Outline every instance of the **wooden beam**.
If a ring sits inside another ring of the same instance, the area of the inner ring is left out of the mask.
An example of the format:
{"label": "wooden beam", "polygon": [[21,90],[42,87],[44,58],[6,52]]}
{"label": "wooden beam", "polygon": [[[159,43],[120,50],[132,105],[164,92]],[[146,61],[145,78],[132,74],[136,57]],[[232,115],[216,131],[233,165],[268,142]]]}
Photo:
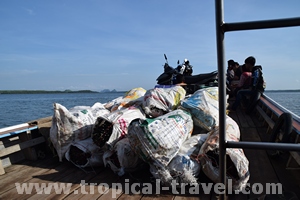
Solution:
{"label": "wooden beam", "polygon": [[0,157],[4,157],[5,156],[16,152],[27,148],[30,147],[34,146],[41,143],[45,142],[45,141],[44,137],[40,137],[36,138],[23,142],[19,144],[14,145],[1,150],[0,151]]}
{"label": "wooden beam", "polygon": [[275,124],[275,123],[264,111],[261,107],[257,106],[256,107],[256,108],[259,113],[263,118],[265,121],[269,126],[269,127],[273,129],[273,128]]}
{"label": "wooden beam", "polygon": [[5,172],[2,162],[1,158],[0,161],[0,175],[6,174],[5,173]]}

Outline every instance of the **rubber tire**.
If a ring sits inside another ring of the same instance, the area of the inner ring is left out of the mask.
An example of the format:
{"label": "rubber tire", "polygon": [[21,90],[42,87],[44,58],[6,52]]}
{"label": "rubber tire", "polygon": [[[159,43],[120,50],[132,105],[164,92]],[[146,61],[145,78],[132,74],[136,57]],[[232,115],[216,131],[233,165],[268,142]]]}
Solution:
{"label": "rubber tire", "polygon": [[[276,122],[273,128],[270,138],[269,142],[275,142],[277,137],[279,135],[281,128],[283,131],[283,133],[282,140],[279,142],[284,143],[289,143],[290,139],[290,135],[292,131],[293,126],[292,125],[293,120],[292,115],[293,114],[287,113],[282,113]],[[268,155],[272,157],[276,157],[280,155],[282,152],[278,150],[267,150]]]}
{"label": "rubber tire", "polygon": [[292,125],[293,119],[291,114],[289,113],[284,113],[280,115],[280,116],[276,122],[273,128],[270,138],[270,142],[275,142],[278,135],[281,129],[283,129],[283,136],[281,142],[284,143],[289,143],[290,135],[292,131]]}

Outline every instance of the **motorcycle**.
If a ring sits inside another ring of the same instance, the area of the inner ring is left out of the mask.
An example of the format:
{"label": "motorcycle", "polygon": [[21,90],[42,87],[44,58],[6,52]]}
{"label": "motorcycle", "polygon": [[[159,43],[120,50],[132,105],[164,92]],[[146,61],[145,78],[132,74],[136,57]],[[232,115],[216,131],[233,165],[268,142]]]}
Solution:
{"label": "motorcycle", "polygon": [[217,71],[213,71],[213,72],[194,75],[191,75],[192,71],[192,70],[191,66],[180,65],[178,60],[176,68],[171,67],[168,63],[167,57],[165,53],[164,56],[166,61],[164,65],[164,71],[156,80],[158,85],[173,85],[180,84],[183,79],[184,83],[182,85],[186,90],[188,94],[192,94],[193,93],[197,90],[205,87],[218,86],[218,73]]}

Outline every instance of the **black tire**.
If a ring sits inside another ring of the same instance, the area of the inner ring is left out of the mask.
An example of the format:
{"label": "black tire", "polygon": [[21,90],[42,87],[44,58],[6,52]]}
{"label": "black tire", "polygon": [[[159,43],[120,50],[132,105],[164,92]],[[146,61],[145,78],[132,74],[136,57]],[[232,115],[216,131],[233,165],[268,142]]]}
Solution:
{"label": "black tire", "polygon": [[283,136],[281,142],[284,143],[288,143],[290,138],[290,135],[292,131],[292,123],[293,119],[291,114],[289,113],[284,113],[280,115],[280,116],[276,122],[273,128],[270,138],[270,142],[275,142],[278,135],[281,129],[283,130]]}
{"label": "black tire", "polygon": [[[269,142],[276,142],[277,137],[279,134],[281,129],[283,132],[282,140],[279,142],[284,143],[289,143],[290,141],[290,135],[292,131],[293,126],[292,125],[293,119],[291,114],[289,113],[282,113],[276,122],[272,130],[272,131]],[[269,150],[267,151],[270,156],[274,157],[278,156],[281,152],[282,151],[274,150]]]}

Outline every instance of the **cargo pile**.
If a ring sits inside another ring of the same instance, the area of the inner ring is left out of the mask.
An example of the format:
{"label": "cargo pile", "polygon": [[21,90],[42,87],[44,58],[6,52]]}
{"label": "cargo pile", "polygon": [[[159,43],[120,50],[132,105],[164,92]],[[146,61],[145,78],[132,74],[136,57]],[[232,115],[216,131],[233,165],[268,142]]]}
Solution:
{"label": "cargo pile", "polygon": [[[162,184],[169,185],[175,180],[179,183],[196,184],[201,181],[197,178],[201,171],[212,181],[217,183],[219,179],[218,168],[219,130],[218,111],[218,87],[209,87],[197,90],[194,94],[187,96],[182,86],[171,86],[166,88],[158,87],[148,90],[141,88],[134,88],[124,95],[104,104],[97,103],[91,107],[87,106],[79,106],[68,110],[62,105],[55,103],[50,136],[51,141],[61,162],[65,158],[79,168],[92,167],[109,167],[120,176],[133,172],[143,165],[149,165],[150,172],[155,179],[160,179]],[[250,176],[249,171],[249,163],[242,149],[226,149],[229,166],[226,174],[228,179],[232,179],[232,189],[241,191],[245,188]],[[240,137],[239,127],[234,120],[227,116],[226,123],[226,140],[239,141]]]}

